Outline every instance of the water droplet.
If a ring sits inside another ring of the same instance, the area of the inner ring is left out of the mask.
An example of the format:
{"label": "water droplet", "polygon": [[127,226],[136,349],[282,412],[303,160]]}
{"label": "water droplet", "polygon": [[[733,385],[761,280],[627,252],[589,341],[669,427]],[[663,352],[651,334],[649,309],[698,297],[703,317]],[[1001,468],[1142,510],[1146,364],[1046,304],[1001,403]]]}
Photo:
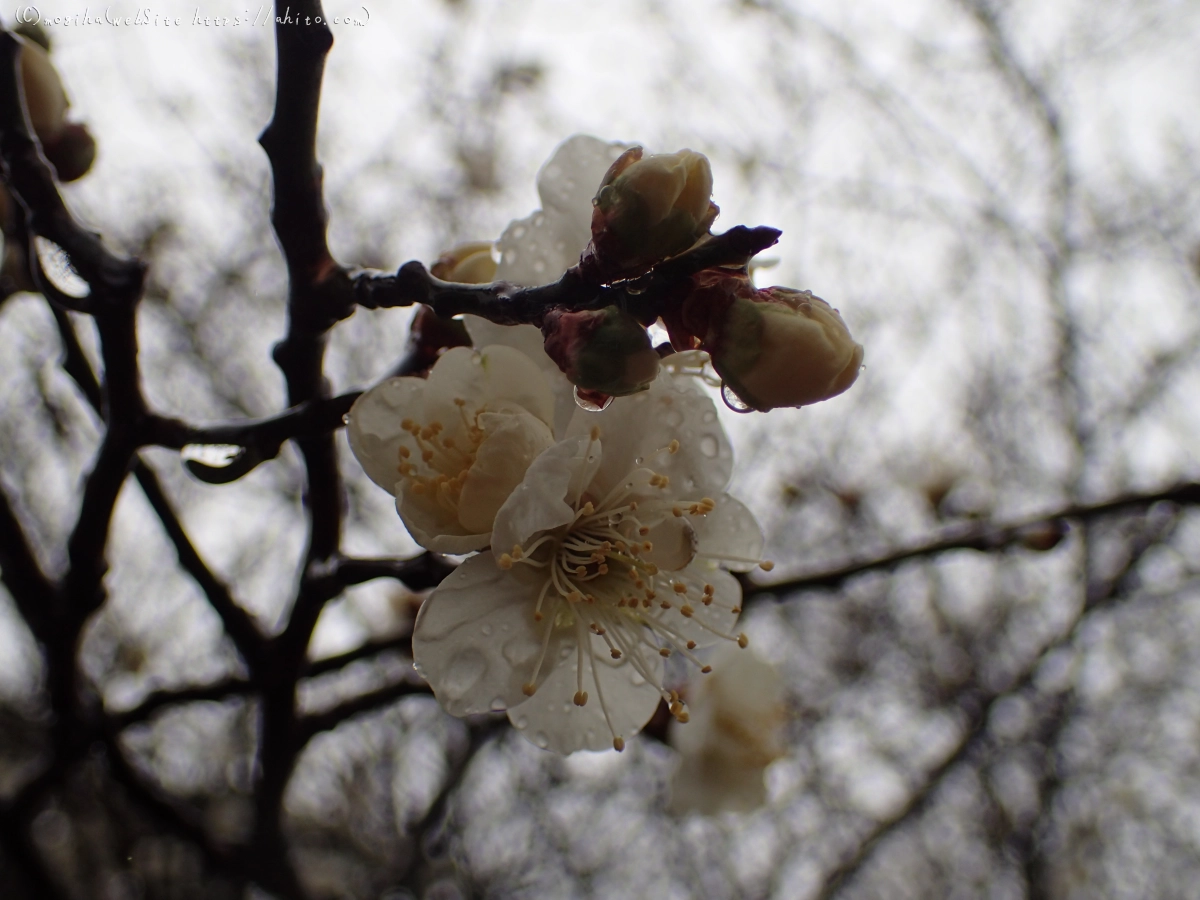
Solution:
{"label": "water droplet", "polygon": [[595,740],[595,733],[594,729],[587,729],[585,732],[585,740],[588,745],[594,744]]}
{"label": "water droplet", "polygon": [[490,708],[494,711],[502,711],[507,708],[507,704],[503,698],[498,697],[491,700]]}
{"label": "water droplet", "polygon": [[351,420],[349,413],[343,415],[342,419],[343,425],[349,425]]}
{"label": "water droplet", "polygon": [[442,686],[443,692],[448,700],[455,701],[466,695],[485,674],[487,667],[486,660],[480,652],[472,650],[460,654],[451,661],[447,669]]}
{"label": "water droplet", "polygon": [[673,428],[680,426],[684,419],[683,414],[677,409],[672,409],[666,413],[665,420],[668,425]]}
{"label": "water droplet", "polygon": [[78,273],[65,250],[57,244],[39,235],[35,235],[34,244],[37,257],[43,273],[54,288],[66,295],[75,298],[87,297],[91,291],[89,284]]}
{"label": "water droplet", "polygon": [[549,739],[545,732],[539,732],[535,735],[534,742],[539,748],[546,749],[549,744]]}
{"label": "water droplet", "polygon": [[484,624],[480,630],[481,635],[486,637],[491,635],[494,630],[492,625],[488,624]]}
{"label": "water droplet", "polygon": [[612,403],[613,397],[604,393],[580,388],[577,385],[574,389],[575,402],[579,408],[589,412],[599,412],[604,410]]}
{"label": "water droplet", "polygon": [[700,440],[699,445],[701,453],[706,457],[712,459],[718,455],[719,447],[717,439],[711,435],[705,435]]}
{"label": "water droplet", "polygon": [[546,263],[542,260],[538,260],[533,263],[533,268],[535,272],[540,274],[544,272],[546,268]]}
{"label": "water droplet", "polygon": [[631,676],[631,682],[635,687],[644,685],[646,682],[645,680],[638,672],[634,671]]}
{"label": "water droplet", "polygon": [[545,221],[545,217],[544,213],[539,213],[533,217],[533,225],[536,227],[541,227]]}
{"label": "water droplet", "polygon": [[560,649],[560,659],[566,659],[574,653],[574,648],[571,646],[565,646]]}
{"label": "water droplet", "polygon": [[528,230],[523,226],[517,226],[513,231],[513,237],[518,240],[524,237]]}
{"label": "water droplet", "polygon": [[513,721],[514,727],[518,730],[525,730],[528,726],[528,719],[524,716],[520,716]]}
{"label": "water droplet", "polygon": [[634,458],[634,464],[638,466],[642,465],[644,461],[644,457],[638,456]]}
{"label": "water droplet", "polygon": [[726,406],[734,412],[741,414],[751,413],[755,410],[740,399],[732,389],[726,384],[722,383],[721,394],[723,400]]}
{"label": "water droplet", "polygon": [[181,459],[185,461],[194,460],[206,466],[214,468],[225,468],[246,451],[239,445],[221,444],[190,444],[184,446],[180,451]]}
{"label": "water droplet", "polygon": [[702,415],[702,423],[707,424],[713,424],[717,419],[716,413],[713,410],[709,409]]}
{"label": "water droplet", "polygon": [[569,713],[573,710],[574,706],[572,703],[564,703],[562,709],[563,713]]}

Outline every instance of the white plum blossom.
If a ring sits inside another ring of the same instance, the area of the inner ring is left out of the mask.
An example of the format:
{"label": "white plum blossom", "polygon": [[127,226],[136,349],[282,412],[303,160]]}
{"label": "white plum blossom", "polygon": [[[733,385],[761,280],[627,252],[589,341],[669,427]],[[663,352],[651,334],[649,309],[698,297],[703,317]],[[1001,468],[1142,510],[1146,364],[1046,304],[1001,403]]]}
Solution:
{"label": "white plum blossom", "polygon": [[670,810],[678,814],[693,812],[708,815],[724,812],[750,812],[765,802],[764,768],[784,754],[783,727],[786,719],[781,678],[775,668],[750,651],[734,652],[721,648],[710,659],[714,669],[710,676],[693,678],[685,693],[690,707],[690,723],[683,728],[673,723],[668,739],[681,756],[672,781]]}
{"label": "white plum blossom", "polygon": [[397,511],[416,542],[427,549],[447,553],[465,553],[489,546],[494,517],[536,457],[554,444],[554,395],[539,366],[516,348],[499,345],[479,349],[452,348],[440,357],[426,378],[402,377],[389,379],[364,393],[352,407],[346,421],[350,447],[370,478],[396,497]]}
{"label": "white plum blossom", "polygon": [[665,371],[644,394],[619,399],[602,413],[576,412],[563,439],[537,457],[495,517],[490,551],[468,559],[422,604],[413,635],[414,661],[445,710],[458,716],[507,709],[514,726],[537,746],[563,753],[622,746],[651,716],[662,698],[678,719],[688,718],[679,696],[663,686],[663,660],[676,653],[709,671],[694,651],[722,640],[746,645],[746,638],[735,630],[741,602],[740,584],[725,570],[744,571],[759,565],[764,539],[750,511],[723,492],[731,473],[732,454],[712,401],[693,377]]}
{"label": "white plum blossom", "polygon": [[536,286],[556,282],[566,270],[578,263],[581,254],[591,239],[592,200],[611,164],[629,147],[625,144],[608,142],[586,135],[575,135],[562,142],[538,172],[537,187],[543,207],[523,219],[512,221],[496,244],[501,256],[496,278],[525,286]]}

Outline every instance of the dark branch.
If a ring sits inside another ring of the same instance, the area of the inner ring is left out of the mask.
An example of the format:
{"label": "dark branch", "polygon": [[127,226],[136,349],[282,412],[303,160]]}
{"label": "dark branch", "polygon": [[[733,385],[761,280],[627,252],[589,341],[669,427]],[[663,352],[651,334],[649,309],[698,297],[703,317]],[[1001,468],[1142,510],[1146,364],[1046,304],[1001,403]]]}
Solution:
{"label": "dark branch", "polygon": [[575,310],[598,309],[612,305],[644,311],[648,317],[654,317],[676,285],[702,269],[720,265],[743,265],[755,254],[777,242],[780,232],[774,228],[737,226],[699,246],[665,262],[644,276],[610,285],[601,284],[584,265],[571,268],[555,283],[536,287],[523,287],[501,281],[483,286],[446,282],[432,276],[420,262],[406,262],[395,275],[364,271],[351,274],[355,304],[368,308],[404,307],[416,303],[428,305],[443,319],[468,312],[505,325],[528,323],[540,326],[546,311],[553,307]]}
{"label": "dark branch", "polygon": [[351,717],[385,707],[406,696],[417,694],[432,695],[432,688],[424,681],[401,681],[362,694],[342,702],[323,712],[298,717],[296,730],[298,750],[318,733],[331,730]]}
{"label": "dark branch", "polygon": [[1169,502],[1184,505],[1200,505],[1200,482],[1180,484],[1160,492],[1132,495],[1094,504],[1068,506],[1048,515],[1032,518],[1011,526],[977,525],[952,529],[950,535],[922,545],[844,566],[830,571],[767,584],[745,581],[742,589],[748,598],[766,594],[780,595],[805,590],[837,587],[850,578],[872,571],[889,570],[907,561],[961,549],[993,551],[1019,545],[1034,545],[1051,531],[1061,528],[1063,523],[1073,520],[1087,521],[1107,515],[1147,507],[1160,502]]}
{"label": "dark branch", "polygon": [[138,705],[128,710],[108,714],[109,722],[119,731],[149,719],[156,712],[169,706],[194,702],[220,702],[232,696],[251,694],[255,689],[252,683],[240,677],[231,677],[206,685],[175,689],[168,689],[153,691]]}
{"label": "dark branch", "polygon": [[418,591],[436,587],[457,567],[438,554],[427,552],[408,560],[385,558],[340,558],[332,576],[342,588],[379,578],[389,578],[401,581],[409,590]]}

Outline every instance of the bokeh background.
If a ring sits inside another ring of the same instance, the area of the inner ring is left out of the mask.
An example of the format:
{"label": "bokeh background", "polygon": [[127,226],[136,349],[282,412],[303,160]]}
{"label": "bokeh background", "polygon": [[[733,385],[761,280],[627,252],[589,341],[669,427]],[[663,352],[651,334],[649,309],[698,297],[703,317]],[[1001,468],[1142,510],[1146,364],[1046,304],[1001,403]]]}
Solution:
{"label": "bokeh background", "polygon": [[[360,6],[330,0],[326,12],[366,22],[335,26],[319,120],[332,251],[339,262],[389,269],[469,240],[490,239],[538,206],[533,176],[560,140],[579,131],[668,151],[691,146],[712,160],[720,228],[766,224],[785,232],[756,280],[810,289],[837,307],[866,351],[866,370],[849,393],[813,408],[725,418],[739,460],[731,491],[754,507],[767,532],[775,582],[835,572],[838,577],[748,598],[745,631],[784,681],[787,753],[766,770],[767,803],[749,814],[668,815],[675,750],[647,737],[621,753],[550,756],[504,728],[450,720],[428,696],[405,697],[350,718],[309,742],[286,793],[287,830],[294,861],[311,898],[768,898],[1188,898],[1200,883],[1200,519],[1186,502],[1140,502],[1103,514],[1090,507],[1115,497],[1151,496],[1198,478],[1200,369],[1200,5],[1192,0],[857,0],[604,0],[395,0]],[[269,355],[285,326],[286,273],[269,224],[269,167],[256,139],[273,106],[274,47],[271,27],[194,25],[195,4],[164,3],[150,12],[184,19],[182,26],[49,26],[54,61],[100,148],[94,171],[64,192],[74,212],[112,246],[151,264],[139,321],[146,394],[156,409],[197,422],[269,414],[284,408],[284,384]],[[157,691],[238,682],[242,664],[202,594],[181,570],[151,507],[130,482],[116,508],[106,606],[89,621],[78,664],[98,704],[120,717]],[[0,304],[0,478],[48,571],[59,573],[101,424],[61,366],[58,331],[42,297],[15,293]],[[36,816],[33,837],[70,898],[270,897],[137,805],[100,752],[82,762]],[[302,465],[291,448],[235,484],[212,487],[189,478],[174,451],[146,451],[202,555],[268,632],[285,621],[305,543]],[[235,846],[250,826],[258,735],[254,697],[233,687],[224,698],[168,704],[129,721],[119,739],[129,763],[217,846]],[[0,587],[0,797],[12,796],[44,760],[46,721],[42,656],[7,594]],[[404,634],[418,599],[390,581],[352,588],[323,611],[309,657],[332,659]],[[361,310],[334,331],[328,370],[336,393],[365,388],[402,356],[410,312]],[[362,476],[339,437],[348,494],[347,551],[366,556],[416,554],[387,497]],[[300,702],[312,712],[407,677],[404,653],[383,651],[305,679]],[[966,533],[993,535],[973,548],[932,549],[890,566],[854,567]],[[988,531],[1065,512],[1066,533]],[[199,16],[256,16],[253,7],[209,0]],[[2,849],[0,885],[20,890],[10,848]],[[45,2],[42,17],[82,15],[83,6]],[[91,323],[75,320],[91,353]]]}

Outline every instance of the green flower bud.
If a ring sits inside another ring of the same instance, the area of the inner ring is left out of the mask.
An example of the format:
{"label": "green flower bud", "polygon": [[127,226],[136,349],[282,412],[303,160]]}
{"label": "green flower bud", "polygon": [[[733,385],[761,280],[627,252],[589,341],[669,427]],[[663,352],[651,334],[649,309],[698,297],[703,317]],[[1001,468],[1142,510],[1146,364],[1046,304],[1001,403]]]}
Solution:
{"label": "green flower bud", "polygon": [[645,390],[657,375],[659,358],[644,327],[631,315],[615,306],[609,306],[601,310],[574,312],[553,310],[546,315],[542,330],[545,338],[545,350],[573,384],[582,389],[614,396],[622,396]]}
{"label": "green flower bud", "polygon": [[719,209],[711,201],[712,175],[708,160],[703,155],[687,149],[675,153],[643,156],[642,148],[634,147],[622,154],[607,172],[593,201],[592,236],[595,250],[605,267],[626,274],[643,271],[659,261],[687,250],[709,231]]}

